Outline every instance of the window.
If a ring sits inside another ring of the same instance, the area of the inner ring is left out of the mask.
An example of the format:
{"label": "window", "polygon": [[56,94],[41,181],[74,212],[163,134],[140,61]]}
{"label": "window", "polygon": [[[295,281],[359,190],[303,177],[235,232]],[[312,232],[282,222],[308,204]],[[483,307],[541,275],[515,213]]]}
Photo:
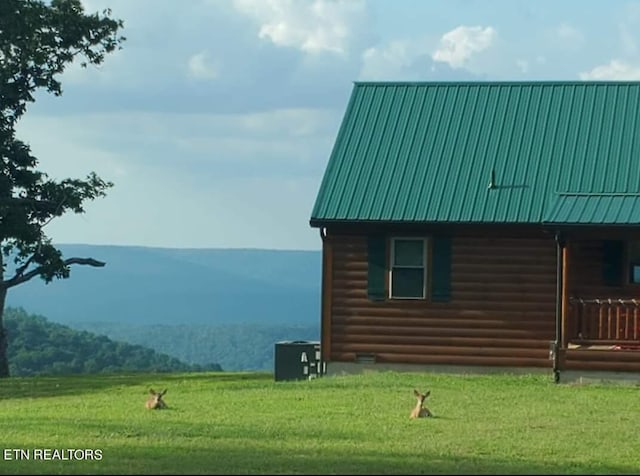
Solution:
{"label": "window", "polygon": [[628,244],[629,282],[635,284],[640,284],[640,241],[630,241]]}
{"label": "window", "polygon": [[426,299],[426,273],[427,239],[403,238],[394,238],[392,241],[390,275],[390,297],[402,299]]}

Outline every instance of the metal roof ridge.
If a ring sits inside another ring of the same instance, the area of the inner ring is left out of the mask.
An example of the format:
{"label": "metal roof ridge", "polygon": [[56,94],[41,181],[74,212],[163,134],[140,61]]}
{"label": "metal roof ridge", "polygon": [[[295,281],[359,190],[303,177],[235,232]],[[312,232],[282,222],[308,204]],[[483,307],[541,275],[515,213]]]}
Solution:
{"label": "metal roof ridge", "polygon": [[451,86],[460,85],[475,85],[479,86],[488,85],[512,85],[516,86],[537,85],[640,85],[640,80],[581,80],[576,80],[436,80],[432,81],[428,80],[356,80],[352,83],[357,86],[404,86],[437,85],[447,85]]}

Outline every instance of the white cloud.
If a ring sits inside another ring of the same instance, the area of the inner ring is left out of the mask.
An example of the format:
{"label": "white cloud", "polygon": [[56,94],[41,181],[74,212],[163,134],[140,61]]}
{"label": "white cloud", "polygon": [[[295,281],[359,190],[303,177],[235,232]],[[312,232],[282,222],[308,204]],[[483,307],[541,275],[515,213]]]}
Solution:
{"label": "white cloud", "polygon": [[464,68],[452,69],[447,63],[434,61],[429,53],[435,40],[427,37],[419,38],[397,39],[375,47],[367,48],[362,54],[362,64],[359,76],[360,80],[368,81],[383,80],[389,81],[452,80],[469,80],[478,79],[475,74]]}
{"label": "white cloud", "polygon": [[362,55],[363,64],[360,76],[369,80],[378,80],[383,79],[387,80],[396,79],[407,79],[404,75],[404,71],[410,64],[415,55],[415,51],[410,51],[410,44],[405,41],[398,40],[390,42],[387,46],[379,47],[372,47],[365,50]]}
{"label": "white cloud", "polygon": [[640,80],[640,67],[630,64],[618,59],[613,59],[607,64],[594,67],[591,71],[583,72],[579,74],[580,79],[585,80]]}
{"label": "white cloud", "polygon": [[582,32],[568,23],[561,23],[556,29],[555,33],[557,37],[562,43],[563,46],[577,47],[584,43],[585,38]]}
{"label": "white cloud", "polygon": [[188,61],[188,75],[195,79],[201,79],[205,80],[210,79],[216,79],[219,75],[218,67],[214,66],[208,56],[208,52],[202,51],[191,56]]}
{"label": "white cloud", "polygon": [[234,5],[237,10],[246,15],[251,17],[259,23],[259,38],[267,39],[279,46],[292,47],[310,53],[329,52],[341,54],[346,53],[349,47],[350,40],[355,36],[354,30],[362,20],[365,12],[365,0],[315,0],[311,1],[287,0],[234,0]]}
{"label": "white cloud", "polygon": [[434,60],[447,63],[454,68],[463,67],[473,54],[480,52],[490,47],[496,36],[495,28],[489,27],[484,28],[480,26],[460,26],[442,35],[439,47],[432,55]]}

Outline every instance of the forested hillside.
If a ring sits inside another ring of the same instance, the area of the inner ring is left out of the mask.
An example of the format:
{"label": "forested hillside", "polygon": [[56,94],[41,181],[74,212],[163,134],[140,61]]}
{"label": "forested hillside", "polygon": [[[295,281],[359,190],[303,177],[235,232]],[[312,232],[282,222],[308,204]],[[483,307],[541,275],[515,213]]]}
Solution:
{"label": "forested hillside", "polygon": [[11,375],[18,376],[123,372],[148,371],[165,372],[212,370],[217,371],[222,370],[219,364],[207,363],[195,365],[185,363],[176,358],[140,345],[115,341],[105,336],[98,336],[87,331],[79,331],[48,321],[44,316],[30,315],[24,310],[10,307],[5,310],[4,318],[9,342],[8,353]]}
{"label": "forested hillside", "polygon": [[320,341],[319,325],[274,325],[259,323],[246,323],[234,325],[197,325],[193,324],[140,326],[121,324],[85,322],[72,324],[75,327],[106,335],[117,340],[145,346],[178,358],[183,361],[194,364],[205,364],[209,362],[218,362],[226,371],[257,370],[274,370],[275,343],[282,341],[301,340]]}

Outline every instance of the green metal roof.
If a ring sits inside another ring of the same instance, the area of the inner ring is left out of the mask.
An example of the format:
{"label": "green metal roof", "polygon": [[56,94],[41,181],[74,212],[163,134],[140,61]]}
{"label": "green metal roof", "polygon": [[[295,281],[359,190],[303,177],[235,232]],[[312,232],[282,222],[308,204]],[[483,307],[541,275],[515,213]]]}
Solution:
{"label": "green metal roof", "polygon": [[311,225],[317,226],[337,221],[429,222],[442,223],[640,223],[635,199],[602,196],[597,201],[578,194],[640,194],[640,82],[575,82],[477,82],[355,83],[311,216]]}
{"label": "green metal roof", "polygon": [[549,207],[549,213],[545,216],[543,221],[552,224],[640,224],[640,194],[566,194],[559,196],[553,206]]}

